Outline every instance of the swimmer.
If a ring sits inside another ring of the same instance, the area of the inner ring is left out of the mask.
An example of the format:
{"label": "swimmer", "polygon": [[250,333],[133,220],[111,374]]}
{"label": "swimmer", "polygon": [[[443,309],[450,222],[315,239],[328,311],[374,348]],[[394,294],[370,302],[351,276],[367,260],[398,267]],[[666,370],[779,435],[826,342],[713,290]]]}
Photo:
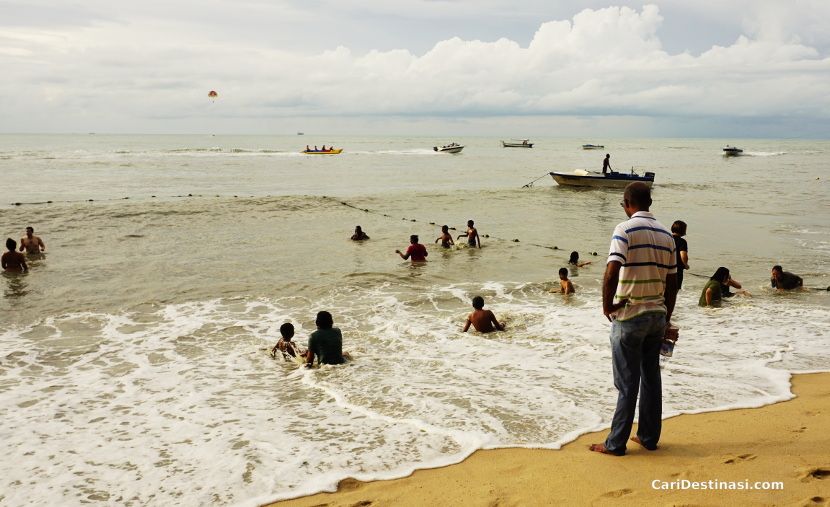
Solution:
{"label": "swimmer", "polygon": [[435,240],[435,244],[441,241],[441,248],[449,248],[455,244],[452,237],[449,233],[448,225],[443,225],[441,229],[441,235]]}
{"label": "swimmer", "polygon": [[333,316],[328,311],[321,311],[317,313],[316,322],[317,330],[311,334],[308,343],[308,348],[305,355],[306,361],[306,367],[313,367],[315,355],[319,364],[341,364],[345,362],[342,347],[342,334],[339,328],[333,328]]}
{"label": "swimmer", "polygon": [[5,272],[24,272],[28,271],[28,267],[26,263],[26,257],[21,253],[16,251],[17,243],[12,238],[8,238],[6,241],[7,252],[3,253],[2,257],[0,257],[0,264]]}
{"label": "swimmer", "polygon": [[571,294],[575,293],[575,289],[573,284],[568,278],[568,269],[564,267],[558,270],[560,287],[558,291],[553,291],[558,293],[567,294]]}
{"label": "swimmer", "polygon": [[411,262],[425,262],[428,255],[428,253],[424,245],[420,244],[418,235],[410,235],[410,245],[405,254],[398,250],[394,250],[402,259],[407,260],[411,258]]}
{"label": "swimmer", "polygon": [[281,338],[273,348],[271,352],[272,357],[276,358],[276,353],[278,349],[281,352],[284,359],[289,360],[306,354],[306,351],[301,351],[298,345],[292,341],[295,331],[294,326],[290,323],[285,323],[281,325],[280,330]]}
{"label": "swimmer", "polygon": [[481,248],[480,238],[476,228],[474,226],[474,220],[467,220],[467,229],[466,233],[460,235],[456,238],[459,239],[466,236],[469,247],[476,247]]}
{"label": "swimmer", "polygon": [[779,290],[788,290],[799,289],[803,287],[803,282],[802,278],[789,272],[784,272],[781,265],[776,265],[772,268],[771,275],[771,286]]}
{"label": "swimmer", "polygon": [[26,228],[26,236],[20,239],[20,251],[23,252],[24,250],[29,254],[37,254],[45,252],[46,248],[44,243],[40,237],[34,235],[33,227],[30,226]]}
{"label": "swimmer", "polygon": [[699,306],[720,306],[723,297],[722,286],[727,284],[727,283],[730,278],[730,274],[728,269],[724,267],[719,267],[709,280],[704,287],[699,300]]}
{"label": "swimmer", "polygon": [[577,251],[571,252],[568,264],[573,265],[577,267],[582,267],[588,265],[592,263],[592,261],[588,261],[580,262],[579,259],[579,255]]}
{"label": "swimmer", "polygon": [[468,317],[463,328],[463,332],[467,332],[471,324],[478,332],[487,333],[497,330],[501,331],[505,329],[504,325],[498,322],[492,311],[483,309],[484,303],[484,299],[480,296],[473,297],[472,304],[474,311]]}
{"label": "swimmer", "polygon": [[362,229],[360,225],[356,225],[354,233],[350,239],[354,241],[361,241],[370,239],[370,238]]}

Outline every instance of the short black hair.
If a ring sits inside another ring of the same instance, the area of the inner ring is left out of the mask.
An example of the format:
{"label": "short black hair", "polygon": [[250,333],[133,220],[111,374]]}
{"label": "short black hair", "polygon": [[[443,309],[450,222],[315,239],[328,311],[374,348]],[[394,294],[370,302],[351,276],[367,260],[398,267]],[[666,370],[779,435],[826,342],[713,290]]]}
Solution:
{"label": "short black hair", "polygon": [[448,225],[443,225],[441,228],[442,232],[448,232],[449,228],[448,229]]}
{"label": "short black hair", "polygon": [[483,297],[479,296],[475,296],[472,301],[472,306],[476,309],[482,309],[484,305],[484,301]]}
{"label": "short black hair", "polygon": [[644,211],[650,207],[652,203],[650,192],[650,188],[643,182],[632,182],[626,186],[624,193],[624,199],[628,201],[628,203]]}
{"label": "short black hair", "polygon": [[578,252],[576,251],[572,251],[570,255],[569,262],[570,263],[576,264],[578,262],[579,256]]}
{"label": "short black hair", "polygon": [[295,330],[293,324],[286,322],[280,326],[280,333],[284,339],[289,340],[293,337]]}
{"label": "short black hair", "polygon": [[677,220],[672,224],[671,228],[671,232],[682,236],[686,234],[687,226],[685,222],[681,220]]}
{"label": "short black hair", "polygon": [[6,246],[9,251],[14,251],[16,248],[17,244],[15,240],[11,238],[7,238],[6,242]]}
{"label": "short black hair", "polygon": [[783,269],[781,265],[776,265],[774,266],[773,266],[772,270],[775,271],[783,272]]}
{"label": "short black hair", "polygon": [[27,232],[29,230],[31,230],[33,233],[34,231],[33,227],[29,226],[27,226],[26,228]]}
{"label": "short black hair", "polygon": [[559,273],[560,276],[564,275],[567,279],[568,273],[568,269],[564,267],[562,268],[560,268],[558,273]]}
{"label": "short black hair", "polygon": [[411,235],[410,238],[410,243],[414,244],[419,242],[419,236],[417,235]]}
{"label": "short black hair", "polygon": [[315,322],[318,328],[323,329],[331,329],[333,326],[333,317],[329,312],[325,311],[320,311],[317,315]]}

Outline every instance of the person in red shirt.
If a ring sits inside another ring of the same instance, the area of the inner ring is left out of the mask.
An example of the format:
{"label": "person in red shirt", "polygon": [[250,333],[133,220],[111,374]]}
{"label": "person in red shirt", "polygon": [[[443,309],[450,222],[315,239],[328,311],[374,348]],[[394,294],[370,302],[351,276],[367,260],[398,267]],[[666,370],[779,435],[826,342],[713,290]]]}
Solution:
{"label": "person in red shirt", "polygon": [[402,259],[407,260],[411,258],[412,262],[425,262],[428,253],[424,245],[419,243],[419,239],[418,235],[410,235],[410,245],[406,251],[406,253],[402,253],[399,249],[395,251]]}

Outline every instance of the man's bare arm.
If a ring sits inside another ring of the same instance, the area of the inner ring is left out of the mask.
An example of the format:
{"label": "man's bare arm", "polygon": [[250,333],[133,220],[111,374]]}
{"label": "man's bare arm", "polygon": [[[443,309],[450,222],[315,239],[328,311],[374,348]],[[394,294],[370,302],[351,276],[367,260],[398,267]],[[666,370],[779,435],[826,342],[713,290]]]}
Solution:
{"label": "man's bare arm", "polygon": [[613,303],[617,287],[619,276],[619,271],[622,265],[619,261],[611,261],[607,264],[603,282],[603,313],[610,322],[611,320],[610,315],[619,309],[625,306],[626,301],[624,300],[616,304]]}
{"label": "man's bare arm", "polygon": [[494,314],[491,310],[489,313],[491,321],[494,325],[496,329],[500,330],[504,330],[504,325],[500,323],[499,323]]}
{"label": "man's bare arm", "polygon": [[462,332],[467,332],[471,324],[471,319],[468,317],[463,328]]}

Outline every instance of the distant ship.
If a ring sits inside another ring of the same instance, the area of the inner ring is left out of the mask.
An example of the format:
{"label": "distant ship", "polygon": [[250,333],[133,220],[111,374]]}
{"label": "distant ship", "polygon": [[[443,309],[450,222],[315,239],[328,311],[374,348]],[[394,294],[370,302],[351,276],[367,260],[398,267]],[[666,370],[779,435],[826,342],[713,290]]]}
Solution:
{"label": "distant ship", "polygon": [[299,136],[303,136],[304,134],[304,132],[297,132],[298,137]]}

